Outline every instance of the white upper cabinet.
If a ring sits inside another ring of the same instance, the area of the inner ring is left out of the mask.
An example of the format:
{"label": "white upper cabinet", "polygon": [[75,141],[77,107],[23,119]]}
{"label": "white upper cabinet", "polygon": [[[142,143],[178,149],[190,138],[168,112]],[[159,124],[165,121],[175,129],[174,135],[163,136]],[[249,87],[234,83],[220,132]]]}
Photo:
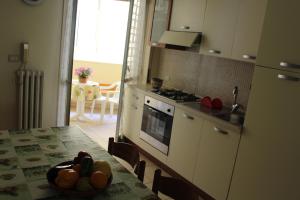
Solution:
{"label": "white upper cabinet", "polygon": [[155,0],[155,4],[153,14],[152,25],[151,30],[151,34],[150,41],[153,46],[159,46],[159,44],[158,42],[164,32],[164,31],[168,30],[169,27],[170,13],[172,2],[171,0]]}
{"label": "white upper cabinet", "polygon": [[235,29],[238,17],[238,12],[240,0],[207,0],[207,7],[205,13],[205,18],[203,26],[203,35],[200,53],[205,54],[224,57],[230,57],[231,55],[234,38]]}
{"label": "white upper cabinet", "polygon": [[203,32],[202,31],[202,29],[205,11],[206,5],[206,1],[208,0],[173,0],[172,12],[171,17],[170,26],[170,30],[177,31]]}
{"label": "white upper cabinet", "polygon": [[258,52],[257,65],[271,67],[289,71],[300,72],[300,21],[299,23],[300,15],[299,9],[300,7],[300,0],[269,0],[266,13],[265,19],[259,50]]}
{"label": "white upper cabinet", "polygon": [[241,0],[240,5],[237,24],[235,30],[236,30],[235,35],[232,52],[232,59],[242,60],[250,62],[256,62],[257,53],[261,35],[267,2],[269,0]]}

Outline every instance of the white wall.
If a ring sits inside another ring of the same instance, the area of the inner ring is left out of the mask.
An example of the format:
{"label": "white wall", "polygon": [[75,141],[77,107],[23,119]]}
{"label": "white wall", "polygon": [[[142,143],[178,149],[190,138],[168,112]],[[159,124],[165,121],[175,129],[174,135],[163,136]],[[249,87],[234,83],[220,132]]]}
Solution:
{"label": "white wall", "polygon": [[20,0],[0,0],[0,7],[0,72],[1,76],[0,81],[0,129],[5,129],[17,127],[17,109],[15,75],[15,71],[19,68],[20,63],[8,63],[8,54],[19,54],[19,46],[21,42],[28,41],[30,46],[29,55],[29,68],[44,70],[45,74],[43,112],[43,127],[54,126],[56,123],[57,100],[58,86],[59,61],[60,49],[61,29],[63,5],[63,0],[46,0],[40,5],[35,7],[26,5]]}

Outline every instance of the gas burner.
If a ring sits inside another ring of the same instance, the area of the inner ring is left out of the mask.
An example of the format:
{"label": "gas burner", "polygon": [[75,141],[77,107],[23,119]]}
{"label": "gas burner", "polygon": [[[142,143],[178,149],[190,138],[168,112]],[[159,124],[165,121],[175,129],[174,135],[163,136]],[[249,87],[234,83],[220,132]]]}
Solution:
{"label": "gas burner", "polygon": [[167,89],[159,89],[161,90],[153,91],[153,90],[151,91],[157,94],[168,98],[173,100],[177,102],[190,102],[197,101],[199,98],[192,94],[189,94],[185,92],[179,91],[181,90]]}

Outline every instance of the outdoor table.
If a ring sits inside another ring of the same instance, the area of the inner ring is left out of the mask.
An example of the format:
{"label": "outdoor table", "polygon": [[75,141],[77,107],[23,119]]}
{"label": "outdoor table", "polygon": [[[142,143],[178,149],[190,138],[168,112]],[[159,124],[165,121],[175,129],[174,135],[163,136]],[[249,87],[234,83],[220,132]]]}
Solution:
{"label": "outdoor table", "polygon": [[[73,80],[72,83],[72,96],[75,100],[76,98],[76,114],[70,118],[72,119],[70,120],[77,120],[90,121],[91,119],[85,115],[85,104],[86,100],[95,100],[99,95],[99,88],[98,83],[90,81],[89,81],[86,83],[80,83],[79,81]],[[101,116],[102,118],[104,117],[102,116]]]}

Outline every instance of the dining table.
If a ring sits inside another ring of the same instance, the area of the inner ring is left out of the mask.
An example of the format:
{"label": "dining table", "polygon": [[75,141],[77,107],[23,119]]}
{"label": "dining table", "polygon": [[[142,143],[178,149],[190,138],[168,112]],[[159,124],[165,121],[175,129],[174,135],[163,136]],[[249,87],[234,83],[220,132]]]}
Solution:
{"label": "dining table", "polygon": [[58,200],[83,199],[76,196],[68,196],[56,190],[48,183],[46,175],[50,168],[60,163],[73,160],[81,150],[89,153],[94,160],[103,160],[108,162],[111,166],[113,178],[110,186],[103,191],[99,192],[94,196],[86,199],[101,200],[155,200],[159,198],[149,189],[134,175],[123,166],[111,155],[97,143],[90,138],[77,126],[42,128],[26,130],[4,130],[0,131],[0,200],[26,200],[37,199]]}

